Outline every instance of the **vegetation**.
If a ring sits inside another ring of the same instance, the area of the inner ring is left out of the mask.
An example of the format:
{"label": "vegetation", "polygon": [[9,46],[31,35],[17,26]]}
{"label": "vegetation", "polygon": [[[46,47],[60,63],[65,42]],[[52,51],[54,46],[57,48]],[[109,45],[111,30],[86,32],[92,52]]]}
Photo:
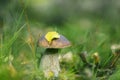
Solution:
{"label": "vegetation", "polygon": [[[3,21],[3,26],[0,25],[0,78],[2,80],[47,80],[44,76],[43,72],[39,68],[38,66],[40,62],[39,61],[45,49],[41,47],[38,46],[38,41],[41,36],[47,32],[52,31],[56,31],[61,34],[65,36],[72,44],[72,46],[68,48],[63,49],[59,52],[60,56],[60,61],[61,71],[59,77],[57,78],[50,77],[48,80],[118,80],[120,79],[119,74],[120,76],[120,66],[119,62],[120,62],[119,56],[120,52],[119,42],[120,38],[119,35],[120,25],[119,20],[116,16],[112,21],[112,19],[105,16],[102,17],[101,14],[93,13],[89,13],[82,11],[84,13],[76,16],[75,15],[75,13],[72,13],[74,16],[68,16],[64,13],[60,14],[59,10],[58,12],[47,17],[41,16],[45,13],[39,12],[42,13],[38,17],[42,19],[35,18],[37,17],[35,16],[30,17],[32,16],[30,15],[36,15],[31,12],[28,2],[22,2],[25,4],[20,4],[23,3],[19,1],[16,3],[10,3],[8,7],[6,9],[5,7],[5,12],[10,10],[12,17],[7,14],[7,18],[7,19],[3,20],[4,18],[4,17],[1,12],[0,17],[1,17],[0,22],[1,23]],[[54,16],[58,14],[59,15],[63,15],[62,19],[58,16],[58,21],[56,20],[56,16]],[[16,6],[17,4],[17,6],[14,10],[12,6]],[[3,4],[8,4],[7,2]],[[59,24],[59,21],[63,21],[61,22]],[[3,5],[1,6],[5,6],[7,5]],[[56,10],[52,12],[56,12]],[[65,14],[67,17],[66,19]],[[0,9],[2,11],[4,10]]]}

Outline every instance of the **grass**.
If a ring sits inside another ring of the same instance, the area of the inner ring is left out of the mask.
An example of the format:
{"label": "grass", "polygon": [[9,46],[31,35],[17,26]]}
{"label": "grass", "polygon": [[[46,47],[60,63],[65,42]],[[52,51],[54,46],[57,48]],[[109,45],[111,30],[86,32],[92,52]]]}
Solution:
{"label": "grass", "polygon": [[[43,48],[37,46],[37,42],[40,36],[39,36],[39,32],[40,34],[41,35],[49,31],[57,30],[59,33],[64,35],[65,36],[71,41],[72,45],[70,48],[65,49],[61,50],[60,54],[65,54],[70,51],[73,55],[73,61],[69,62],[62,61],[60,64],[61,66],[61,70],[60,74],[58,78],[60,80],[89,80],[87,79],[96,80],[119,80],[119,72],[120,70],[118,62],[114,67],[110,68],[109,67],[114,56],[110,48],[113,43],[119,44],[119,28],[119,24],[114,28],[110,25],[113,25],[109,23],[105,20],[100,20],[88,18],[88,19],[86,23],[86,21],[77,20],[72,22],[68,22],[62,27],[46,27],[46,26],[41,24],[41,23],[30,22],[29,19],[21,26],[22,22],[22,18],[24,14],[24,9],[14,27],[11,27],[15,30],[11,31],[5,27],[10,27],[5,25],[4,38],[1,37],[0,50],[0,79],[3,80],[46,80],[43,75],[42,71],[40,69],[39,71],[37,60],[38,62],[38,58],[40,58],[41,54],[44,50]],[[80,57],[80,53],[81,55],[83,51],[88,53],[85,56],[87,62],[92,66],[88,66],[90,65],[84,63]],[[100,59],[98,63],[98,67],[96,67],[95,60],[92,55],[97,52],[98,54]],[[86,25],[86,24],[88,21],[88,25]],[[32,27],[34,26],[39,26],[37,27]],[[85,23],[84,25],[83,23],[84,21]]]}

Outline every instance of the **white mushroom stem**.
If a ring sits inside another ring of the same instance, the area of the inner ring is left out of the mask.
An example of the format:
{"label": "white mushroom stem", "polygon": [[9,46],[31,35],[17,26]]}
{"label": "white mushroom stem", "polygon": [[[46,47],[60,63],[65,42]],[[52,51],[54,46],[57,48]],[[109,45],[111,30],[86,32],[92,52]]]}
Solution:
{"label": "white mushroom stem", "polygon": [[40,66],[41,69],[43,70],[44,74],[45,77],[48,78],[52,76],[53,77],[58,77],[60,70],[59,60],[58,57],[59,57],[58,53],[58,49],[46,49],[45,53],[44,54],[41,59]]}

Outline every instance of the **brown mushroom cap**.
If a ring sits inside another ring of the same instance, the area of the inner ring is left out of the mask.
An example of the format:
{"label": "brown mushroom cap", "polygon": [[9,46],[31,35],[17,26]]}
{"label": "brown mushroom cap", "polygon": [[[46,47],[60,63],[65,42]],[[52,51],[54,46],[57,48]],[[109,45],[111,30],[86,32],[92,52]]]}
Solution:
{"label": "brown mushroom cap", "polygon": [[39,39],[38,44],[38,45],[43,47],[46,48],[63,48],[71,46],[71,44],[64,36],[60,35],[60,38],[54,38],[50,44],[49,43],[45,38],[45,36],[43,36]]}

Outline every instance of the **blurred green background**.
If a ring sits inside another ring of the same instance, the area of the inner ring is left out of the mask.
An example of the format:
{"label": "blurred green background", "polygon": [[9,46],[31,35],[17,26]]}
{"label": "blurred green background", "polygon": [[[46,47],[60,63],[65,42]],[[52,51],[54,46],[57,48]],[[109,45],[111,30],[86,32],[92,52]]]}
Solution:
{"label": "blurred green background", "polygon": [[[82,52],[87,51],[88,55],[87,60],[92,63],[94,63],[93,58],[90,56],[96,52],[98,52],[100,57],[100,64],[101,66],[105,65],[107,66],[108,65],[110,61],[109,59],[112,54],[111,47],[112,44],[119,44],[120,42],[120,35],[119,37],[120,31],[120,0],[0,0],[0,79],[3,80],[33,80],[36,75],[40,80],[44,80],[43,75],[38,69],[36,63],[36,55],[37,53],[37,58],[39,58],[41,53],[44,51],[43,48],[37,47],[36,48],[38,39],[39,40],[40,36],[50,31],[56,31],[61,34],[68,38],[72,44],[73,45],[69,48],[61,50],[61,54],[64,54],[70,51],[73,55],[73,61],[70,63],[61,63],[62,69],[62,71],[60,75],[60,80],[77,80],[76,75],[76,74],[80,75],[78,80],[86,80],[91,78],[93,80],[94,78],[98,80],[100,79],[95,76],[91,71],[92,76],[85,77],[85,70],[83,66],[83,63],[78,55]],[[119,77],[114,78],[114,75],[116,76],[119,72],[119,65],[117,66],[118,71],[113,73],[116,73],[110,77],[110,78],[113,76],[113,80],[119,80],[120,78]],[[101,77],[106,77],[106,75],[109,80],[109,76],[105,74]]]}

